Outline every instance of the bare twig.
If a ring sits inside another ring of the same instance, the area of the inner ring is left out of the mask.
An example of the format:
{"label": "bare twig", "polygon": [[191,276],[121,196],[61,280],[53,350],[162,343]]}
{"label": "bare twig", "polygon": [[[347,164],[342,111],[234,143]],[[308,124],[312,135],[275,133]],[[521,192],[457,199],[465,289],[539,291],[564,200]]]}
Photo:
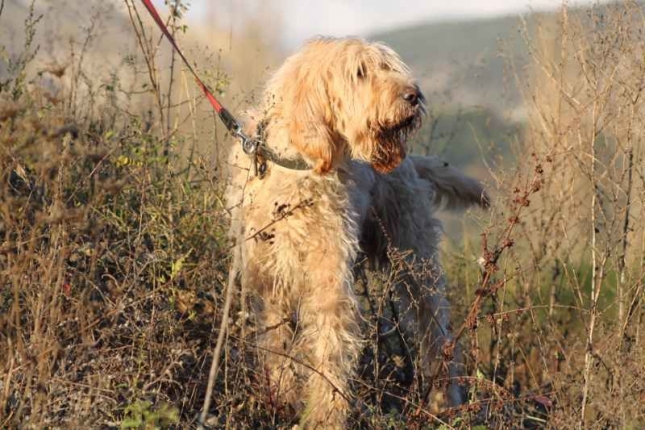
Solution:
{"label": "bare twig", "polygon": [[[164,155],[166,163],[169,163],[170,142],[171,128],[171,116],[172,96],[176,58],[176,54],[175,49],[171,49],[171,58],[170,69],[167,98],[166,119],[166,139],[164,147]],[[175,0],[171,13],[171,22],[170,31],[174,39],[176,32],[177,9],[179,6],[179,0]]]}
{"label": "bare twig", "polygon": [[143,54],[153,92],[159,112],[160,118],[160,127],[163,131],[164,117],[164,107],[161,97],[160,86],[154,59],[155,53],[150,49],[142,20],[137,8],[133,0],[125,0],[130,20],[138,43]]}
{"label": "bare twig", "polygon": [[[633,148],[630,147],[626,154],[628,163],[627,168],[628,177],[627,182],[626,200],[621,242],[621,251],[618,263],[619,278],[617,287],[618,289],[618,301],[619,309],[618,311],[619,327],[622,327],[624,320],[624,307],[625,305],[624,288],[626,281],[626,260],[628,241],[628,234],[630,230],[630,217],[631,199],[633,180],[634,159]],[[624,339],[624,330],[621,334],[621,339]]]}
{"label": "bare twig", "polygon": [[303,208],[310,207],[313,203],[313,201],[309,199],[306,199],[299,202],[293,207],[284,207],[284,210],[279,211],[275,214],[275,218],[257,231],[245,238],[244,240],[248,241],[257,237],[262,237],[266,231],[268,229],[279,222],[285,219],[291,215],[296,211]]}
{"label": "bare twig", "polygon": [[236,278],[241,266],[241,250],[240,246],[236,246],[233,251],[233,259],[229,273],[227,288],[226,292],[225,301],[220,324],[220,328],[215,348],[213,352],[213,356],[209,374],[208,382],[201,414],[199,418],[200,426],[203,426],[206,420],[210,406],[212,393],[219,368],[219,363],[224,340],[228,327],[228,321],[235,283]]}
{"label": "bare twig", "polygon": [[598,186],[596,181],[598,181],[596,149],[596,126],[598,119],[597,113],[598,105],[594,102],[592,113],[592,127],[589,147],[589,151],[591,160],[590,175],[592,191],[592,195],[590,204],[591,234],[591,241],[590,245],[591,251],[592,270],[591,279],[591,291],[589,315],[589,319],[587,325],[587,336],[584,371],[583,370],[584,382],[582,390],[581,413],[579,425],[582,429],[584,426],[587,400],[591,378],[591,367],[594,356],[594,348],[593,344],[598,310],[598,300],[602,287],[604,275],[604,267],[606,259],[606,255],[602,256],[598,256],[598,246],[597,242],[598,230],[597,220],[598,198]]}

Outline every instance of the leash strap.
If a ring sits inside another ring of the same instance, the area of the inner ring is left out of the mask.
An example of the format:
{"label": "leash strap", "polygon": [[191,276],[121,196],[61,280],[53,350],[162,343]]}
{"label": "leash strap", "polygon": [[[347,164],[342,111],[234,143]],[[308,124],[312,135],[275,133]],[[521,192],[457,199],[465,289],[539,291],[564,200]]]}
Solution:
{"label": "leash strap", "polygon": [[242,132],[240,124],[235,118],[216,98],[208,87],[203,82],[199,77],[194,69],[178,46],[174,38],[167,28],[157,11],[151,0],[142,0],[142,2],[157,25],[179,55],[193,76],[206,97],[217,113],[221,120],[229,131],[238,137],[242,138],[244,144],[244,139],[248,140]]}
{"label": "leash strap", "polygon": [[159,28],[171,44],[195,79],[197,83],[210,103],[218,114],[219,117],[231,134],[239,138],[241,141],[244,152],[254,158],[254,165],[255,175],[262,178],[266,171],[266,160],[270,161],[285,168],[293,170],[310,170],[311,168],[303,159],[299,158],[294,160],[281,158],[262,143],[261,137],[254,138],[250,138],[243,132],[240,124],[236,119],[216,98],[208,87],[200,78],[181,50],[161,18],[151,0],[142,0],[143,4]]}

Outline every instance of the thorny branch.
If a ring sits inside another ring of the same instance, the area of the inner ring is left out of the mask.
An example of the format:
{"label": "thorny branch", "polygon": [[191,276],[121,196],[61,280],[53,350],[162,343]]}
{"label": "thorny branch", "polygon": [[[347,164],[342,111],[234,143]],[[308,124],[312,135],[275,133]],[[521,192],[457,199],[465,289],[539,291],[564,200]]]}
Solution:
{"label": "thorny branch", "polygon": [[456,343],[464,333],[466,329],[475,329],[478,324],[479,314],[482,302],[487,297],[494,295],[497,291],[505,286],[505,280],[494,282],[494,276],[498,269],[498,262],[504,251],[511,248],[514,244],[512,236],[514,229],[520,221],[520,216],[524,208],[528,207],[530,203],[529,197],[540,190],[543,183],[542,175],[544,173],[542,165],[539,161],[537,156],[534,152],[532,156],[536,163],[532,180],[528,186],[523,190],[515,187],[514,192],[516,196],[512,202],[512,208],[511,215],[508,219],[508,223],[503,233],[499,243],[491,250],[488,245],[487,234],[482,234],[483,263],[482,263],[484,272],[480,287],[475,293],[476,297],[470,308],[464,323],[462,324],[451,342]]}

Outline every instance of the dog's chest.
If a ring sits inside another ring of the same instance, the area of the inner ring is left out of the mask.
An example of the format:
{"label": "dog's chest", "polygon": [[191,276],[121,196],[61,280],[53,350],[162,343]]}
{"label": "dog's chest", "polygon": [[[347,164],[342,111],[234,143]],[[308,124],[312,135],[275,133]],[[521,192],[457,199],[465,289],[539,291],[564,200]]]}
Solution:
{"label": "dog's chest", "polygon": [[250,191],[244,210],[245,242],[246,254],[256,262],[261,270],[275,276],[283,278],[288,274],[302,272],[302,265],[313,254],[320,255],[323,260],[336,259],[345,266],[355,258],[358,245],[358,226],[361,214],[356,210],[355,191],[352,185],[341,182],[337,176],[324,178],[302,175],[286,175],[282,177],[274,175],[266,178]]}

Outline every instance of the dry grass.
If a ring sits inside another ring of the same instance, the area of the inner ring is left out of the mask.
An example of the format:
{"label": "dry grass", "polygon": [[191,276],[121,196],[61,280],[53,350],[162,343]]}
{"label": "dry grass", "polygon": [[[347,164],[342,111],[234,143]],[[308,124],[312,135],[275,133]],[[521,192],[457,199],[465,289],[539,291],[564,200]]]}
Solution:
{"label": "dry grass", "polygon": [[[220,148],[226,143],[181,69],[166,56],[160,59],[157,34],[133,20],[142,50],[118,71],[119,81],[94,82],[79,55],[58,74],[56,95],[44,90],[32,31],[39,31],[36,13],[26,21],[22,55],[13,57],[0,89],[0,426],[33,428],[194,427],[203,401],[212,352],[219,330],[230,251],[225,235],[229,217],[221,202],[217,151],[200,150],[199,142],[206,139]],[[444,263],[453,297],[453,331],[457,334],[466,365],[463,383],[469,402],[452,410],[432,402],[415,374],[412,350],[398,330],[390,286],[398,267],[385,277],[358,270],[356,289],[364,307],[366,344],[354,386],[357,400],[351,423],[364,428],[487,428],[638,428],[645,425],[645,373],[644,322],[645,232],[643,228],[645,101],[645,42],[642,7],[631,2],[584,11],[564,9],[556,16],[545,16],[535,32],[524,36],[534,62],[528,71],[511,69],[523,89],[530,116],[513,170],[491,170],[497,202],[486,217],[477,221],[482,237],[466,236],[462,245],[446,251]],[[261,369],[255,365],[254,326],[236,293],[207,424],[213,427],[288,427],[297,422],[290,412],[277,406]],[[209,82],[223,91],[233,84],[214,64]],[[446,383],[438,362],[437,387]],[[173,22],[181,29],[181,14]]]}

